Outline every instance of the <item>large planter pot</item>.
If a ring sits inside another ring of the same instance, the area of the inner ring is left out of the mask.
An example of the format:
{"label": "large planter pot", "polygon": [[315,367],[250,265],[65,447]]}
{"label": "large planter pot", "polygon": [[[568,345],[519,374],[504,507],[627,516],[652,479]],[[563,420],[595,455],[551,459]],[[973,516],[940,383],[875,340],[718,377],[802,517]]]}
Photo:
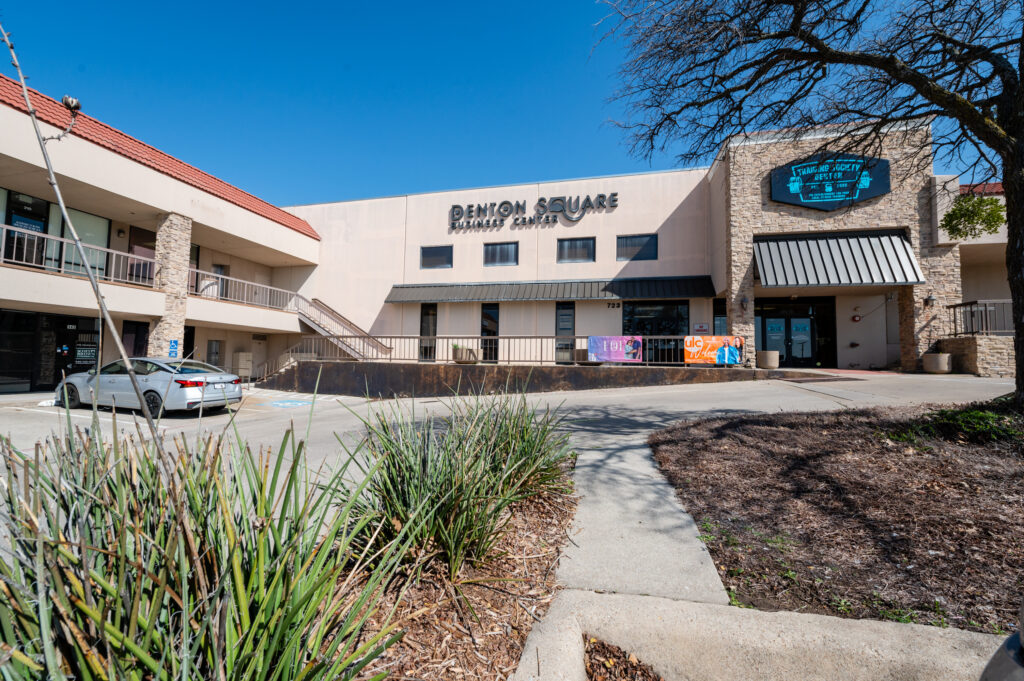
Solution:
{"label": "large planter pot", "polygon": [[472,364],[477,362],[478,358],[475,349],[458,347],[452,349],[452,356],[455,363],[464,364]]}
{"label": "large planter pot", "polygon": [[922,359],[924,372],[934,374],[946,374],[952,371],[951,353],[925,353]]}
{"label": "large planter pot", "polygon": [[779,351],[775,350],[769,351],[756,351],[756,359],[757,367],[763,369],[779,369]]}

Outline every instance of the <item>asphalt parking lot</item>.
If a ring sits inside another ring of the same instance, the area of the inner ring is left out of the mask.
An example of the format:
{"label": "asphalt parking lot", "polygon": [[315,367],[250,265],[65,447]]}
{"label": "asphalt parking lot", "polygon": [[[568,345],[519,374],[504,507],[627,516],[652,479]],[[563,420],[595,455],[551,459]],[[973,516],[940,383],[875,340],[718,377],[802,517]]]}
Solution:
{"label": "asphalt parking lot", "polygon": [[[1013,390],[1011,379],[988,379],[971,376],[937,376],[847,372],[830,377],[823,374],[823,382],[760,381],[532,394],[531,401],[560,408],[570,429],[583,438],[594,423],[617,419],[652,431],[680,419],[736,413],[819,410],[920,403],[956,403],[993,398]],[[415,409],[417,416],[447,413],[448,398],[426,398],[415,400],[377,400],[331,395],[310,395],[254,388],[245,391],[243,401],[226,412],[200,417],[191,413],[166,414],[159,425],[165,437],[195,438],[202,433],[223,433],[232,438],[236,435],[253,447],[277,447],[286,429],[293,426],[299,437],[307,440],[310,464],[341,462],[344,453],[338,438],[353,447],[363,433],[360,419],[380,409]],[[30,449],[34,443],[67,429],[67,412],[45,404],[54,397],[51,393],[0,395],[0,431],[21,449]],[[91,428],[93,413],[86,408],[70,411],[72,427]],[[144,425],[139,414],[116,414],[118,430]],[[101,430],[108,435],[116,417],[109,409],[101,409],[97,415]]]}

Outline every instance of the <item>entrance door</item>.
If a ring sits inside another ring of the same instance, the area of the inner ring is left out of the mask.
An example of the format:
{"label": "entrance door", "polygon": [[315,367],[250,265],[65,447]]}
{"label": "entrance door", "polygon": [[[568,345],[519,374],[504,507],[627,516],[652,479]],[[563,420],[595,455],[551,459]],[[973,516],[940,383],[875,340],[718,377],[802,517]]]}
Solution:
{"label": "entrance door", "polygon": [[122,342],[126,350],[132,358],[143,357],[147,356],[149,327],[148,322],[140,322],[127,320],[123,322],[122,331]]}
{"label": "entrance door", "polygon": [[11,191],[8,196],[5,224],[38,234],[40,235],[9,231],[4,244],[3,256],[5,260],[22,265],[43,266],[46,247],[46,241],[44,235],[47,231],[49,205],[47,201]]}
{"label": "entrance door", "polygon": [[834,367],[836,360],[835,311],[834,298],[797,298],[793,299],[757,299],[755,306],[755,329],[757,350],[779,351],[780,366],[796,368],[803,367]]}
{"label": "entrance door", "polygon": [[557,302],[556,307],[556,322],[555,333],[557,337],[555,351],[555,359],[558,364],[570,364],[574,362],[575,338],[575,303],[571,302]]}
{"label": "entrance door", "polygon": [[499,313],[499,303],[482,303],[481,326],[481,353],[483,362],[498,362],[498,357]]}
{"label": "entrance door", "polygon": [[437,315],[437,303],[421,303],[420,325],[419,356],[420,361],[434,361],[436,357]]}

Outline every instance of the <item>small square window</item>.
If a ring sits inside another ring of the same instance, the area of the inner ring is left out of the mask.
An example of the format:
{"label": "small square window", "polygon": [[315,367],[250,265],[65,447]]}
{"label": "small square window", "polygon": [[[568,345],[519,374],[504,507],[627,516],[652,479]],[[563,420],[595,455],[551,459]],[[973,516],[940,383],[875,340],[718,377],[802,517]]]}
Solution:
{"label": "small square window", "polygon": [[587,238],[559,239],[557,243],[557,262],[562,263],[572,263],[595,262],[596,239],[592,237]]}
{"label": "small square window", "polygon": [[658,240],[656,234],[617,236],[617,261],[648,260],[658,260]]}
{"label": "small square window", "polygon": [[421,269],[427,269],[450,268],[453,266],[453,245],[447,245],[445,246],[427,246],[421,247]]}

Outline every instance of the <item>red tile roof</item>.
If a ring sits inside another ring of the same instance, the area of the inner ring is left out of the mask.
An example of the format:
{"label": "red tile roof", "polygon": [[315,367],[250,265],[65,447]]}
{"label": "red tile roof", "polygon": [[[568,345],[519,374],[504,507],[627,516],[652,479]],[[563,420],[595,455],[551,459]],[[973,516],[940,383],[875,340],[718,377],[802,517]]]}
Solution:
{"label": "red tile roof", "polygon": [[[319,235],[306,221],[204,172],[91,117],[80,113],[72,134],[127,158],[289,228],[319,241]],[[30,88],[30,96],[40,121],[65,129],[70,119],[70,114],[61,103]],[[16,80],[0,74],[0,103],[11,107],[22,112],[27,112],[20,85]]]}
{"label": "red tile roof", "polygon": [[985,195],[1004,194],[1003,183],[978,183],[976,184],[960,184],[960,194],[966,194],[970,193],[978,195]]}

